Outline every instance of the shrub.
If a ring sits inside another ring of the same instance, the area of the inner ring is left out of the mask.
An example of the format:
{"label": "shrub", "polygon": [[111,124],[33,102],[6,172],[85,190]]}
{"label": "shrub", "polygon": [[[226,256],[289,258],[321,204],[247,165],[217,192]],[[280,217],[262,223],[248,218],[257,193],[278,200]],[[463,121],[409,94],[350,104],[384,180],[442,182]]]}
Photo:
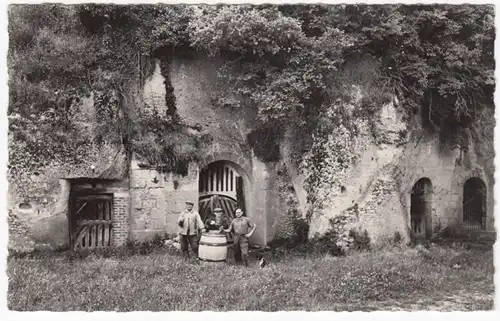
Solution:
{"label": "shrub", "polygon": [[326,233],[322,236],[316,240],[312,242],[316,248],[319,253],[327,253],[333,256],[341,256],[345,255],[345,251],[342,247],[338,245],[338,240],[339,238],[337,232],[332,229]]}
{"label": "shrub", "polygon": [[337,244],[338,240],[338,234],[332,229],[331,229],[321,236],[316,235],[311,239],[307,238],[309,226],[305,220],[297,220],[297,227],[300,231],[296,237],[289,239],[279,238],[281,239],[276,239],[269,243],[273,256],[279,257],[285,255],[296,255],[305,256],[327,254],[334,256],[342,256],[346,254],[343,248]]}
{"label": "shrub", "polygon": [[396,245],[400,245],[402,243],[403,239],[401,233],[398,231],[397,230],[394,234],[392,241],[393,244]]}
{"label": "shrub", "polygon": [[445,226],[438,234],[438,238],[445,239],[458,239],[463,238],[466,236],[466,232],[461,228],[457,226]]}
{"label": "shrub", "polygon": [[353,239],[352,248],[353,249],[357,251],[363,251],[370,250],[371,248],[371,240],[366,229],[361,233],[355,229],[351,229],[349,233],[349,237]]}
{"label": "shrub", "polygon": [[307,220],[300,218],[293,221],[293,225],[295,233],[294,240],[298,243],[303,243],[307,242],[308,238],[309,230],[309,225],[307,221]]}
{"label": "shrub", "polygon": [[168,238],[168,234],[165,233],[161,234],[158,233],[154,235],[152,239],[143,241],[131,240],[127,240],[126,246],[127,252],[131,255],[145,255],[150,254],[156,252],[164,247],[164,243]]}

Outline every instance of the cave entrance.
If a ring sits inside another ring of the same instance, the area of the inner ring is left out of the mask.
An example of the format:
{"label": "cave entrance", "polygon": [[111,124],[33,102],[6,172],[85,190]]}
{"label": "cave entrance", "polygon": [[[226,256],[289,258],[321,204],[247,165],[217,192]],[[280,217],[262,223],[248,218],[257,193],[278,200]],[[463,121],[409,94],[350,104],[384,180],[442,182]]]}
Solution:
{"label": "cave entrance", "polygon": [[429,239],[432,235],[432,200],[433,188],[430,179],[426,178],[422,178],[416,182],[411,191],[411,203],[410,216],[412,237],[416,240]]}
{"label": "cave entrance", "polygon": [[470,178],[464,183],[463,206],[463,223],[466,229],[471,230],[484,230],[486,227],[486,198],[487,192],[485,183],[479,178]]}
{"label": "cave entrance", "polygon": [[245,206],[244,185],[244,179],[241,167],[234,163],[229,161],[217,161],[209,164],[200,171],[199,184],[199,212],[203,221],[212,214],[215,208],[220,207],[227,216],[232,219],[235,215],[234,213],[237,208],[241,208],[246,216]]}

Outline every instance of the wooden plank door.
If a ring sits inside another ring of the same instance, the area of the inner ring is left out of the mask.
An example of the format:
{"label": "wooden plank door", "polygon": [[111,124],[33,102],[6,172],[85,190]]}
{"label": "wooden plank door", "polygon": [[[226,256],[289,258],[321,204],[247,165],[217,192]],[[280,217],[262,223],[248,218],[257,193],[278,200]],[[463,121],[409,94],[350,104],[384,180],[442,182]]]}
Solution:
{"label": "wooden plank door", "polygon": [[109,247],[111,246],[112,226],[112,220],[113,202],[112,195],[104,194],[106,195],[83,195],[75,196],[71,203],[70,228],[70,236],[71,246],[73,250],[90,250]]}

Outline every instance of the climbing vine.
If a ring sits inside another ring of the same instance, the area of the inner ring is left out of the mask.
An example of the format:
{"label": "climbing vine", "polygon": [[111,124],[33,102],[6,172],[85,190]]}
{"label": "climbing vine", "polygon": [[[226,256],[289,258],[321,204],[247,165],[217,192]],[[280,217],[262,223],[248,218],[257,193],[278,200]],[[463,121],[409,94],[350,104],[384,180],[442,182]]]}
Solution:
{"label": "climbing vine", "polygon": [[[218,75],[228,86],[216,100],[220,106],[253,109],[258,116],[247,138],[260,157],[270,160],[279,159],[278,148],[284,133],[291,127],[302,136],[296,159],[310,163],[310,173],[320,173],[327,167],[339,172],[349,161],[350,147],[341,141],[354,137],[357,130],[351,119],[360,118],[370,122],[378,108],[396,95],[400,101],[397,108],[408,117],[416,110],[423,110],[429,128],[435,128],[451,146],[468,141],[462,135],[485,111],[492,112],[494,84],[494,12],[491,6],[455,5],[312,5],[280,6],[224,5],[174,6],[161,4],[128,6],[93,4],[70,6],[46,4],[10,6],[9,11],[9,127],[10,131],[9,166],[11,172],[36,171],[51,164],[88,164],[86,154],[94,153],[104,146],[116,145],[117,150],[125,149],[128,156],[134,151],[149,157],[152,162],[183,171],[186,163],[194,159],[205,139],[182,124],[176,113],[176,101],[168,74],[169,65],[175,55],[184,56],[196,51],[224,60]],[[138,93],[150,69],[142,63],[153,58],[160,59],[162,74],[165,78],[166,110],[153,114],[141,113]],[[96,115],[91,128],[83,126],[87,99],[92,99]],[[360,86],[363,95],[356,110],[349,112],[353,86]],[[354,81],[346,81],[343,77],[363,61],[371,62],[353,73]],[[323,183],[317,174],[311,174],[309,186],[318,186]],[[337,155],[335,163],[329,163],[332,154]]]}
{"label": "climbing vine", "polygon": [[171,61],[172,61],[171,56],[166,55],[161,57],[160,62],[161,74],[165,79],[164,84],[166,93],[165,94],[166,114],[173,119],[171,120],[177,122],[180,120],[177,118],[176,107],[176,99],[174,93],[174,89],[172,85],[170,80],[169,69]]}

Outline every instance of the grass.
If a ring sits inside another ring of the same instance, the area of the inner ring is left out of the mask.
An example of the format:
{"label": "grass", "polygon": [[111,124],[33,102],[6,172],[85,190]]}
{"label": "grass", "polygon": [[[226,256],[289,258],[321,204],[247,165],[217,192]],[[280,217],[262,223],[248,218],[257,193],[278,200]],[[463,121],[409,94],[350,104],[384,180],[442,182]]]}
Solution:
{"label": "grass", "polygon": [[[9,279],[8,296],[8,307],[12,310],[32,311],[37,310],[60,311],[168,311],[172,310],[195,311],[207,311],[259,310],[263,311],[300,310],[312,311],[323,310],[346,311],[407,310],[469,311],[493,309],[494,288],[493,277],[494,273],[493,250],[478,248],[466,249],[457,245],[438,245],[428,249],[394,248],[374,252],[356,253],[341,258],[324,255],[305,256],[301,255],[268,253],[269,267],[258,269],[254,258],[248,268],[233,265],[185,262],[173,250],[161,249],[147,255],[91,255],[82,260],[64,253],[54,254],[38,254],[22,257],[9,256],[7,271]],[[461,268],[453,267],[458,262]]]}

